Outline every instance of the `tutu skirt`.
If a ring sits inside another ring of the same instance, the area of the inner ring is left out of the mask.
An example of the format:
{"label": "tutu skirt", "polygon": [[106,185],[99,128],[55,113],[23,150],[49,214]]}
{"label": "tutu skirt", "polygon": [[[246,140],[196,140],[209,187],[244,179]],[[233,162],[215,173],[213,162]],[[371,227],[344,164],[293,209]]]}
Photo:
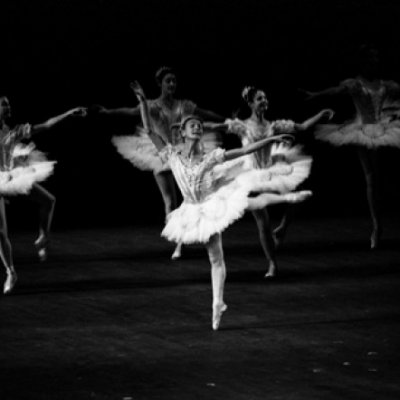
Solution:
{"label": "tutu skirt", "polygon": [[13,149],[12,160],[13,167],[7,170],[0,171],[0,195],[11,195],[26,194],[31,190],[34,183],[44,181],[53,173],[55,161],[47,161],[45,155],[41,152],[35,149],[33,144],[25,145],[19,144]]}
{"label": "tutu skirt", "polygon": [[386,116],[377,123],[371,124],[364,124],[359,119],[342,125],[326,124],[328,125],[320,125],[317,129],[315,135],[318,140],[325,141],[335,146],[350,145],[358,145],[370,148],[375,148],[385,146],[400,147],[400,120]]}
{"label": "tutu skirt", "polygon": [[159,157],[157,149],[147,134],[141,131],[137,135],[115,136],[112,138],[112,142],[115,146],[117,150],[122,156],[133,164],[137,168],[144,171],[154,171],[155,173],[170,169],[168,163],[164,163],[160,157]]}
{"label": "tutu skirt", "polygon": [[281,158],[269,168],[257,169],[253,168],[246,156],[214,166],[212,173],[212,183],[207,196],[201,201],[195,202],[184,200],[180,207],[171,212],[168,216],[166,225],[162,232],[162,236],[171,241],[177,242],[181,241],[186,244],[195,243],[206,243],[212,235],[223,232],[227,227],[243,216],[248,206],[250,196],[255,193],[271,192],[276,193],[285,193],[293,190],[309,176],[312,161],[310,157],[301,156],[297,148],[289,148],[285,146],[280,148],[280,154],[286,153],[288,157],[292,156],[292,164]]}

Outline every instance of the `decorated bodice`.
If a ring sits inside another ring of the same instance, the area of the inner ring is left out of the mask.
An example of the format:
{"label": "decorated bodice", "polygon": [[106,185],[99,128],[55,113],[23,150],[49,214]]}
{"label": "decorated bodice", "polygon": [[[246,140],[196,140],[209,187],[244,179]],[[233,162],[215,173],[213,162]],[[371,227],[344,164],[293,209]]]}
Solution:
{"label": "decorated bodice", "polygon": [[359,78],[357,79],[347,79],[340,84],[347,89],[354,103],[357,113],[358,118],[364,123],[377,123],[381,117],[383,105],[391,90],[394,83],[390,81],[380,81],[378,85],[374,86],[369,86]]}
{"label": "decorated bodice", "polygon": [[[289,120],[278,120],[273,122],[265,121],[261,123],[257,122],[252,119],[248,119],[243,121],[236,120],[232,121],[231,128],[227,131],[237,135],[240,139],[243,147],[268,137],[270,137],[277,133],[279,134],[284,133],[292,133],[294,129],[294,122]],[[255,152],[247,156],[252,159],[253,168],[264,168],[269,166],[271,162],[271,146],[265,146]]]}
{"label": "decorated bodice", "polygon": [[213,192],[214,184],[214,177],[213,168],[218,164],[223,162],[225,157],[225,151],[219,147],[206,154],[202,154],[201,158],[194,161],[187,158],[182,152],[182,148],[168,145],[160,153],[161,157],[166,161],[168,161],[174,176],[185,202],[196,203],[202,202]]}
{"label": "decorated bodice", "polygon": [[171,109],[167,107],[158,99],[149,101],[149,112],[154,131],[173,145],[178,144],[182,142],[181,136],[179,133],[178,129],[170,129],[172,124],[179,123],[183,116],[189,114],[193,114],[197,106],[192,101],[186,100],[175,100]]}
{"label": "decorated bodice", "polygon": [[29,138],[31,133],[31,124],[24,124],[22,125],[18,125],[13,129],[9,129],[7,126],[0,130],[0,170],[3,171],[11,170],[14,167],[13,158],[14,149],[22,139]]}

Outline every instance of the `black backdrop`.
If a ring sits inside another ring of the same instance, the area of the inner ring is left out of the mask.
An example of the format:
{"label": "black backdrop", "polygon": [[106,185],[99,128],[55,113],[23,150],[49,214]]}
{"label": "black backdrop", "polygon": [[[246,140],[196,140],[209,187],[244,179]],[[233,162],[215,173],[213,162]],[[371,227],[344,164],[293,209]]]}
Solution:
{"label": "black backdrop", "polygon": [[[354,54],[362,43],[374,41],[381,51],[383,77],[400,81],[399,38],[400,3],[395,1],[347,0],[333,1],[299,0],[228,1],[154,0],[141,1],[111,0],[60,1],[54,0],[36,1],[8,0],[1,3],[1,40],[2,46],[0,90],[11,99],[15,119],[19,122],[40,122],[71,107],[99,103],[109,107],[136,105],[129,88],[129,81],[139,79],[150,97],[156,96],[158,91],[153,78],[155,70],[162,65],[172,65],[178,70],[179,95],[192,99],[201,106],[228,116],[241,105],[240,94],[243,85],[251,83],[266,89],[270,102],[269,118],[284,117],[300,120],[329,104],[338,110],[337,121],[347,118],[353,112],[349,99],[339,98],[324,102],[305,102],[298,88],[321,89],[355,74]],[[112,134],[133,132],[134,127],[129,121],[108,119],[89,118],[85,120],[67,122],[58,128],[37,138],[38,146],[59,162],[55,174],[44,186],[57,196],[56,227],[103,226],[163,222],[163,206],[151,174],[138,171],[116,154],[110,142]],[[361,169],[351,147],[338,150],[312,141],[311,136],[305,136],[306,148],[315,154],[313,174],[307,185],[315,191],[314,199],[301,207],[304,216],[334,215],[341,216],[367,214]],[[381,152],[381,191],[385,212],[398,217],[400,154],[398,150],[386,149]],[[15,198],[8,205],[10,224],[16,227],[31,226],[35,208],[23,198]],[[239,144],[231,140],[227,146]]]}

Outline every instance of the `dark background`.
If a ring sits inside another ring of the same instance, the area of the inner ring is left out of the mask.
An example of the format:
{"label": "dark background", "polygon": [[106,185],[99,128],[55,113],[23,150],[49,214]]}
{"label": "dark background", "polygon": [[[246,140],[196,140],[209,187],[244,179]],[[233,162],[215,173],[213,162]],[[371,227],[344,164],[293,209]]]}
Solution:
{"label": "dark background", "polygon": [[[298,88],[318,89],[337,84],[340,80],[357,75],[354,55],[361,44],[373,41],[380,49],[382,64],[382,77],[400,81],[399,38],[400,3],[396,1],[343,0],[339,1],[296,0],[228,1],[153,0],[141,1],[112,0],[58,1],[8,1],[1,4],[1,92],[10,97],[16,122],[41,122],[72,107],[98,103],[110,107],[135,105],[136,101],[129,89],[129,81],[139,79],[150,98],[159,94],[153,78],[155,70],[162,65],[172,65],[178,70],[179,96],[192,99],[200,106],[228,116],[241,105],[240,93],[244,84],[254,84],[265,89],[270,101],[269,118],[290,118],[301,120],[328,105],[337,110],[336,121],[342,121],[353,114],[350,99],[340,98],[317,102],[305,102]],[[43,185],[57,196],[55,227],[115,226],[154,223],[161,224],[163,220],[163,205],[151,173],[138,171],[116,153],[110,142],[112,135],[134,132],[134,124],[129,121],[91,117],[85,120],[70,121],[36,139],[38,146],[58,162],[55,175]],[[346,216],[367,214],[364,180],[358,160],[352,148],[335,149],[313,141],[310,133],[303,138],[307,149],[315,155],[313,173],[306,186],[315,191],[314,199],[302,206],[299,214],[310,218],[325,215]],[[381,191],[384,213],[398,217],[400,152],[395,149],[382,149],[381,154]],[[12,199],[8,208],[10,225],[16,228],[34,227],[35,209],[24,197]],[[226,146],[240,145],[230,139]]]}

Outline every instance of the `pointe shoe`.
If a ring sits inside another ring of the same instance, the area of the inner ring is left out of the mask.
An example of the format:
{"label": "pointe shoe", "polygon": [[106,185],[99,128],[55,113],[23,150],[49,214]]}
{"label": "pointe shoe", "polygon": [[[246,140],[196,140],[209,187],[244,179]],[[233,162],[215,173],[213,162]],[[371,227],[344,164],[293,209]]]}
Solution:
{"label": "pointe shoe", "polygon": [[48,254],[47,252],[48,238],[44,236],[40,236],[35,242],[35,246],[37,249],[39,260],[42,262],[47,260]]}
{"label": "pointe shoe", "polygon": [[174,251],[171,257],[171,260],[175,260],[180,258],[181,257],[182,243],[178,243],[176,246]]}
{"label": "pointe shoe", "polygon": [[380,243],[380,238],[381,234],[379,230],[378,229],[374,229],[371,235],[370,240],[370,246],[371,250],[373,250],[377,249]]}
{"label": "pointe shoe", "polygon": [[227,309],[227,305],[224,303],[220,304],[219,304],[213,307],[212,324],[212,328],[214,331],[218,330],[222,316],[222,315]]}
{"label": "pointe shoe", "polygon": [[181,256],[181,249],[175,249],[175,250],[172,255],[171,258],[171,260],[175,260],[180,258]]}
{"label": "pointe shoe", "polygon": [[264,278],[271,278],[275,277],[276,273],[276,265],[273,263],[272,262],[269,266],[268,270],[264,276]]}
{"label": "pointe shoe", "polygon": [[301,202],[312,196],[312,191],[308,191],[304,190],[305,191],[301,191],[288,193],[285,195],[286,202],[291,203],[296,203]]}
{"label": "pointe shoe", "polygon": [[17,281],[17,275],[15,271],[7,271],[7,276],[3,289],[3,293],[6,294],[10,293],[14,287]]}
{"label": "pointe shoe", "polygon": [[273,237],[274,244],[276,249],[280,246],[285,236],[285,231],[282,229],[277,228],[277,229],[274,230],[272,235]]}

